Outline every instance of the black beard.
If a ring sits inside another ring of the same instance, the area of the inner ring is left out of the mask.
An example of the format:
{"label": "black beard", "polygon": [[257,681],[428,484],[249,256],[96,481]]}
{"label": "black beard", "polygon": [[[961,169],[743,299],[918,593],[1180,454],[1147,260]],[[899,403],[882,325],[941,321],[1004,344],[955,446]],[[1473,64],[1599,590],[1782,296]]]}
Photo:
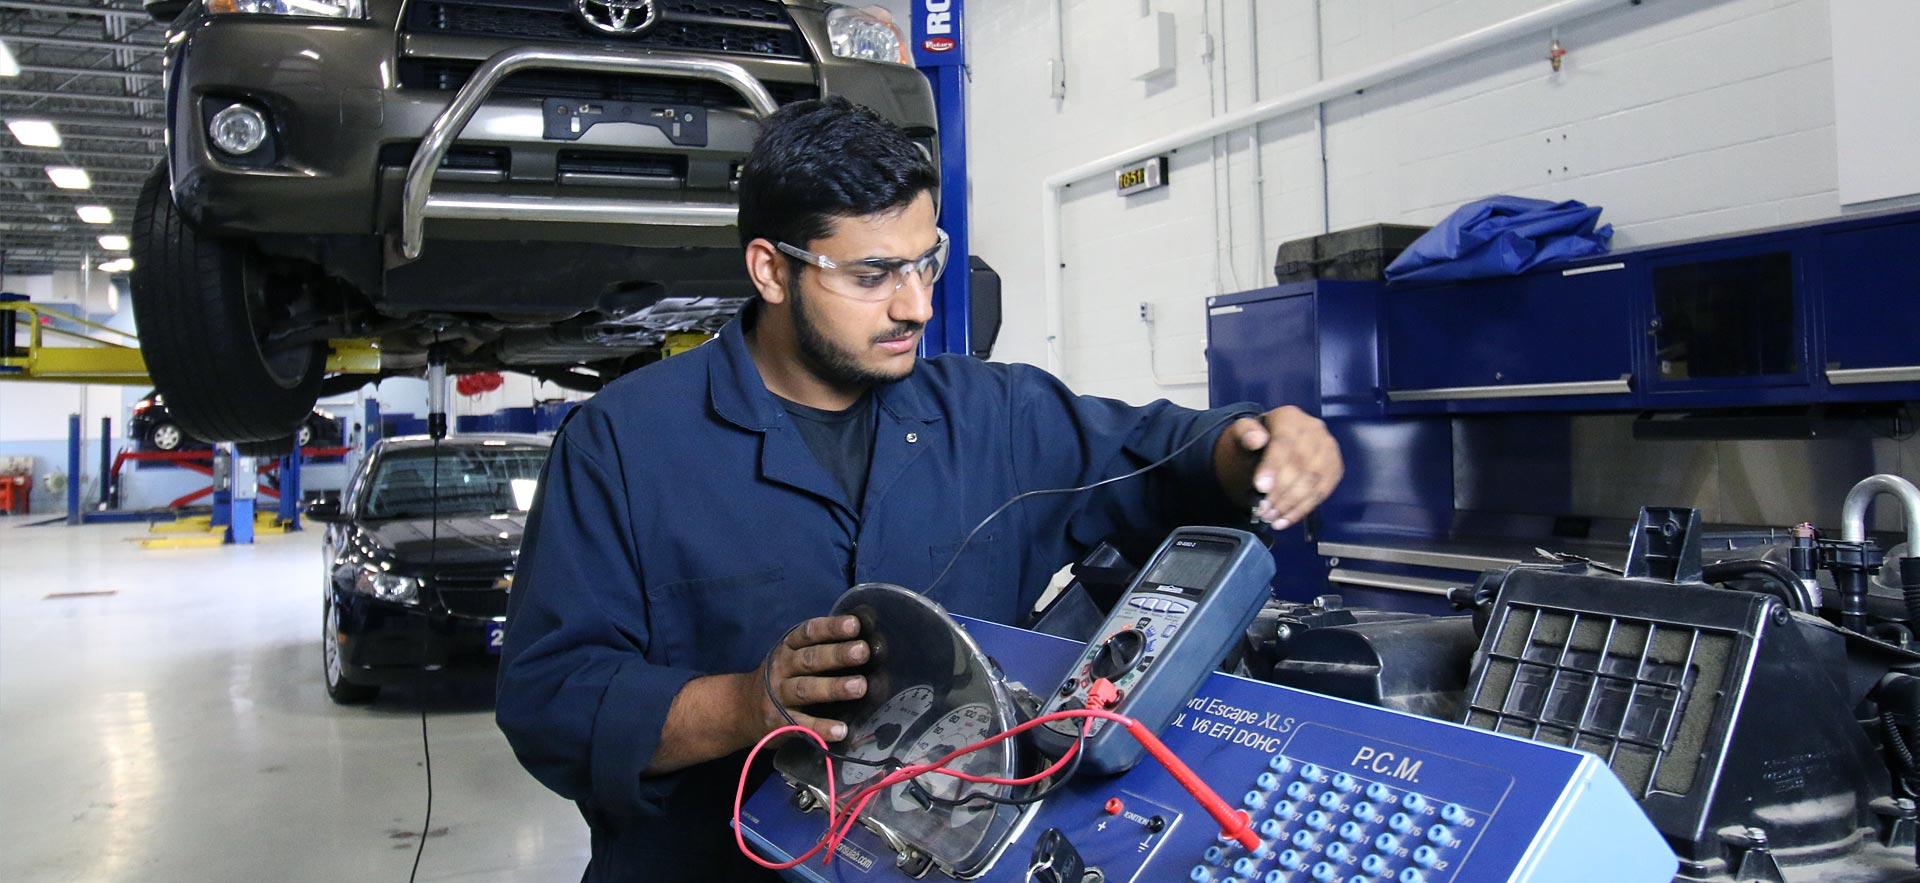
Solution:
{"label": "black beard", "polygon": [[[856,354],[849,352],[827,338],[809,316],[806,300],[797,277],[790,291],[792,317],[800,359],[815,376],[833,386],[845,389],[860,389],[899,381],[910,375],[918,360],[896,375],[870,369],[861,363]],[[880,339],[895,338],[921,329],[921,323],[900,323]]]}

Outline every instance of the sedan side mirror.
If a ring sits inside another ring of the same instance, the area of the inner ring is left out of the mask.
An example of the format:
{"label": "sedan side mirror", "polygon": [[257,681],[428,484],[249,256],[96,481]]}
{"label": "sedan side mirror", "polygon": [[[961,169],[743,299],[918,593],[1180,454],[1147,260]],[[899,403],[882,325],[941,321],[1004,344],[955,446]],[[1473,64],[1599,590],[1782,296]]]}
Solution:
{"label": "sedan side mirror", "polygon": [[306,517],[315,522],[328,523],[339,523],[346,520],[337,500],[321,499],[308,503],[306,509]]}

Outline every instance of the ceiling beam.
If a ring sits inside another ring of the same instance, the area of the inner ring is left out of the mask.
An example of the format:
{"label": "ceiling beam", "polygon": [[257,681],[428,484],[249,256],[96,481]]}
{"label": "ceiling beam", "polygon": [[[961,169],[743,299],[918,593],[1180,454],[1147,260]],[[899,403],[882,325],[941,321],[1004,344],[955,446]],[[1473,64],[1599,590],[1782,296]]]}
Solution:
{"label": "ceiling beam", "polygon": [[162,102],[166,98],[162,92],[152,95],[118,95],[106,93],[20,89],[0,89],[0,97],[39,99],[128,102]]}
{"label": "ceiling beam", "polygon": [[151,151],[128,151],[122,152],[106,151],[72,150],[63,148],[39,150],[35,149],[18,149],[7,147],[0,147],[0,156],[9,156],[17,160],[45,158],[50,161],[91,159],[98,160],[119,160],[142,163],[142,170],[151,170],[159,154]]}
{"label": "ceiling beam", "polygon": [[[37,109],[14,106],[0,106],[0,112],[13,116],[25,116],[62,125],[78,125],[117,128],[164,128],[165,122],[163,117],[121,116],[96,114],[54,113],[41,112]],[[63,137],[85,137],[81,136],[68,136],[63,133]]]}
{"label": "ceiling beam", "polygon": [[150,18],[145,9],[121,6],[85,6],[24,0],[0,0],[0,9],[105,17]]}
{"label": "ceiling beam", "polygon": [[11,44],[89,49],[130,50],[158,54],[163,51],[164,44],[157,42],[114,40],[104,38],[88,39],[9,32],[0,36]]}
{"label": "ceiling beam", "polygon": [[158,72],[131,71],[73,66],[32,64],[22,63],[20,67],[23,73],[68,76],[84,76],[119,78],[129,78],[146,81],[159,81],[162,77]]}

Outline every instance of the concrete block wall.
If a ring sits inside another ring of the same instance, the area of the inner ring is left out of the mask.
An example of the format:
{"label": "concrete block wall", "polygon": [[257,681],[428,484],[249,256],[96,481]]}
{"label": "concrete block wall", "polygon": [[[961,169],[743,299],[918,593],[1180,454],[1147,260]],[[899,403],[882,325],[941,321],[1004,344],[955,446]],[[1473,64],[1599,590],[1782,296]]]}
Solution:
{"label": "concrete block wall", "polygon": [[[1048,0],[997,0],[968,6],[973,249],[1004,275],[1006,323],[995,358],[1045,364],[1051,346],[1077,390],[1141,402],[1164,397],[1189,405],[1204,404],[1204,298],[1272,284],[1273,252],[1282,241],[1374,222],[1433,224],[1462,202],[1499,192],[1603,205],[1620,249],[1839,216],[1828,0],[1652,0],[1630,4],[1324,105],[1325,188],[1314,111],[1303,111],[1173,154],[1167,189],[1123,199],[1108,174],[1075,184],[1063,198],[1064,340],[1045,340],[1041,181],[1048,175],[1242,107],[1546,5],[1544,0],[1092,0],[1063,0],[1066,98],[1048,97],[1047,59],[1056,53]],[[1124,48],[1129,28],[1145,11],[1170,13],[1176,21],[1177,68],[1153,80],[1134,80]],[[1546,62],[1553,35],[1568,52],[1558,74]],[[1138,317],[1141,302],[1154,304],[1152,332]]]}

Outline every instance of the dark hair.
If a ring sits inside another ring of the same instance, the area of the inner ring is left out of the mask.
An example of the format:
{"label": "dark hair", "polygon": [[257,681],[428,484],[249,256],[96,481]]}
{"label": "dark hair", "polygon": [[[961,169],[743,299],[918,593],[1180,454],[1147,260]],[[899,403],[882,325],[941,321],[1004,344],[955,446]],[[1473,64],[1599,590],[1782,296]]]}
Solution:
{"label": "dark hair", "polygon": [[829,235],[835,218],[865,216],[903,208],[938,185],[938,176],[929,159],[905,133],[870,110],[839,97],[790,103],[766,120],[762,132],[743,163],[739,185],[738,227],[742,246],[758,238],[804,247],[812,241]]}

